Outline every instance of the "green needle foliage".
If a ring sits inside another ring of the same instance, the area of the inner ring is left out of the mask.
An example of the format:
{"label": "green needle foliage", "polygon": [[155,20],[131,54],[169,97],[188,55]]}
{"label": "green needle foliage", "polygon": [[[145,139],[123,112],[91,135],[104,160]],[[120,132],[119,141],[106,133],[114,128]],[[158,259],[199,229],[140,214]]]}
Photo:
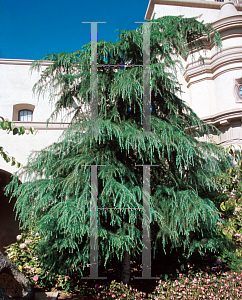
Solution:
{"label": "green needle foliage", "polygon": [[[203,49],[203,45],[198,39],[205,35],[212,36],[216,45],[220,46],[219,36],[211,27],[195,20],[169,16],[155,20],[151,27],[150,43],[151,55],[151,132],[144,135],[142,123],[143,87],[142,67],[98,67],[98,114],[99,136],[92,135],[90,113],[91,90],[90,85],[90,43],[84,46],[82,50],[71,53],[50,54],[33,64],[33,69],[37,71],[45,60],[53,61],[42,73],[39,81],[34,87],[34,92],[42,94],[48,91],[51,95],[50,100],[56,107],[49,121],[64,110],[72,119],[70,127],[66,130],[60,140],[38,153],[34,153],[29,157],[28,164],[17,173],[7,188],[7,192],[17,197],[16,208],[20,220],[25,228],[29,225],[43,237],[39,244],[39,248],[41,263],[51,272],[58,274],[71,272],[71,267],[82,274],[83,267],[90,262],[90,203],[91,191],[90,182],[91,174],[89,165],[105,165],[98,167],[98,208],[114,208],[98,210],[98,228],[99,258],[105,258],[105,263],[114,258],[121,260],[125,251],[131,252],[133,259],[142,253],[142,241],[143,169],[137,164],[154,164],[159,165],[151,168],[151,219],[152,247],[154,255],[168,244],[170,248],[182,248],[190,254],[195,252],[214,251],[219,247],[215,224],[221,220],[214,203],[201,195],[217,189],[214,176],[220,174],[231,164],[223,148],[211,143],[202,142],[195,138],[209,133],[216,128],[204,124],[198,117],[178,96],[181,90],[176,78],[176,73],[180,65],[180,58],[186,58],[192,48]],[[143,38],[142,25],[135,31],[120,31],[119,40],[115,43],[100,41],[97,46],[98,56],[98,64],[143,64]]]}

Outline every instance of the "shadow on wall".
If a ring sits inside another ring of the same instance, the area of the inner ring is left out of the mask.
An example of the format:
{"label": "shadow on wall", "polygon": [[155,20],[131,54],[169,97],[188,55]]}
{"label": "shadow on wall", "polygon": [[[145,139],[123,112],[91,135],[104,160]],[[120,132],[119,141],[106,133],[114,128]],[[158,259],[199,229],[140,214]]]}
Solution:
{"label": "shadow on wall", "polygon": [[15,202],[13,198],[9,204],[9,197],[4,196],[4,188],[11,180],[10,175],[11,177],[11,174],[7,172],[0,169],[0,250],[4,255],[4,251],[5,249],[3,247],[13,243],[16,242],[16,236],[22,232],[19,229],[19,223],[15,218],[15,213],[14,208]]}

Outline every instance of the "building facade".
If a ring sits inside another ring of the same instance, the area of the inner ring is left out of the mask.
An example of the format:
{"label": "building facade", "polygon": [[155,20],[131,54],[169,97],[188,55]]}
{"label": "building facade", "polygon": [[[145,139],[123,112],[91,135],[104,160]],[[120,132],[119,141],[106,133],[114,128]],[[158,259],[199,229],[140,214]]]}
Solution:
{"label": "building facade", "polygon": [[233,1],[185,0],[150,0],[148,6],[145,17],[146,20],[152,20],[167,15],[190,17],[199,17],[198,20],[206,23],[210,23],[220,34],[223,46],[221,51],[217,49],[213,42],[208,42],[206,38],[203,39],[207,49],[202,54],[205,58],[205,62],[203,65],[198,59],[198,54],[195,50],[184,63],[185,74],[179,74],[179,81],[182,85],[183,92],[181,97],[195,112],[201,119],[216,126],[221,132],[220,136],[214,135],[213,139],[216,143],[226,147],[232,144],[236,146],[242,144],[242,72],[242,0]]}
{"label": "building facade", "polygon": [[[184,62],[185,73],[178,76],[184,92],[181,97],[197,114],[201,119],[215,125],[223,133],[219,136],[213,136],[215,142],[224,146],[232,145],[242,145],[242,129],[241,125],[242,119],[242,0],[226,2],[207,0],[150,0],[145,16],[146,21],[167,15],[183,15],[187,17],[193,17],[200,16],[199,20],[209,23],[220,33],[223,44],[222,53],[213,44],[204,40],[207,47],[205,54],[205,64],[201,65],[196,52]],[[36,72],[31,73],[30,68],[32,61],[13,59],[0,59],[0,116],[14,122],[16,126],[33,127],[38,130],[36,135],[13,136],[12,133],[8,134],[0,129],[0,145],[21,164],[26,164],[28,155],[33,151],[38,151],[58,140],[64,128],[68,127],[68,123],[61,123],[61,117],[46,128],[46,121],[53,110],[49,102],[48,94],[39,99],[32,92],[32,88],[39,78],[40,74]],[[4,251],[2,247],[16,241],[16,235],[20,232],[18,223],[13,212],[14,201],[9,204],[9,200],[4,194],[4,187],[10,180],[10,175],[16,171],[16,167],[0,159],[0,251]],[[43,68],[47,66],[47,61]]]}
{"label": "building facade", "polygon": [[[13,157],[24,166],[27,162],[27,158],[31,151],[38,151],[57,141],[63,131],[69,124],[61,123],[61,117],[51,124],[46,129],[46,122],[53,110],[49,102],[48,94],[39,98],[33,94],[32,89],[34,85],[41,76],[37,71],[31,74],[30,69],[32,61],[13,59],[0,59],[0,116],[14,122],[17,127],[23,126],[27,129],[33,126],[37,134],[14,136],[10,131],[9,135],[5,130],[0,130],[0,145],[8,155]],[[0,156],[0,251],[4,251],[3,246],[6,246],[16,241],[16,235],[20,234],[18,221],[15,220],[15,213],[13,213],[14,201],[9,204],[9,198],[4,195],[4,188],[11,180],[10,176],[17,170],[17,167],[11,165],[11,163],[6,163],[4,159]],[[44,68],[49,64],[47,63],[42,67]]]}

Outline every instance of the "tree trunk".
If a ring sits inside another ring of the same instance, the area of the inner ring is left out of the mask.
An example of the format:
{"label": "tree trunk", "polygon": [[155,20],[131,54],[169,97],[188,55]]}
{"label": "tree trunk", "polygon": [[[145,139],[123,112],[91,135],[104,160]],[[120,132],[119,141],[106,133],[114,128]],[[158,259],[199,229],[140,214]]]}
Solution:
{"label": "tree trunk", "polygon": [[130,278],[130,262],[131,254],[126,251],[125,250],[123,259],[122,264],[121,282],[122,280],[124,284],[129,284]]}

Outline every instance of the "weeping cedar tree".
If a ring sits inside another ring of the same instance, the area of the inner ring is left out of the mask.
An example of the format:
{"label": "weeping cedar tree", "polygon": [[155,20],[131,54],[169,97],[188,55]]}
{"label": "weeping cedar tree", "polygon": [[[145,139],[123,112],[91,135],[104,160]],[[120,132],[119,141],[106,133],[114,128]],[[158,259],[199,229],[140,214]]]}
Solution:
{"label": "weeping cedar tree", "polygon": [[[121,68],[117,67],[99,67],[98,72],[98,114],[99,136],[95,137],[91,133],[90,103],[91,99],[90,78],[90,43],[74,53],[62,53],[49,55],[33,63],[33,70],[40,70],[41,65],[46,59],[53,62],[41,73],[41,77],[34,87],[36,93],[43,94],[48,91],[55,108],[48,122],[54,118],[63,110],[71,117],[71,123],[58,142],[37,153],[32,153],[26,166],[16,173],[6,191],[13,197],[17,196],[16,212],[25,229],[29,225],[43,236],[39,244],[40,262],[51,274],[68,274],[74,270],[82,274],[85,265],[90,264],[90,203],[91,191],[90,182],[91,174],[89,165],[105,165],[98,168],[98,207],[119,208],[143,208],[143,195],[142,168],[135,165],[140,164],[158,164],[151,171],[151,246],[153,257],[168,244],[170,249],[181,249],[189,255],[196,252],[217,251],[220,243],[216,231],[216,223],[221,221],[217,208],[211,200],[201,196],[217,188],[214,178],[230,166],[230,161],[222,147],[209,143],[199,141],[196,137],[210,133],[214,128],[203,123],[193,111],[178,97],[180,90],[176,77],[176,71],[182,56],[185,60],[193,46],[201,50],[204,46],[199,41],[199,37],[206,35],[220,47],[220,38],[210,25],[206,25],[193,18],[169,17],[158,18],[151,28],[150,40],[151,58],[151,132],[147,135],[143,135],[142,122],[143,86],[142,67]],[[98,233],[99,259],[105,258],[105,264],[114,258],[123,263],[125,272],[129,258],[136,259],[142,252],[142,210],[134,209],[107,209],[98,211]],[[100,41],[97,46],[99,64],[143,64],[143,38],[142,25],[135,31],[120,31],[119,40],[115,43]],[[129,276],[122,279],[129,283]]]}

